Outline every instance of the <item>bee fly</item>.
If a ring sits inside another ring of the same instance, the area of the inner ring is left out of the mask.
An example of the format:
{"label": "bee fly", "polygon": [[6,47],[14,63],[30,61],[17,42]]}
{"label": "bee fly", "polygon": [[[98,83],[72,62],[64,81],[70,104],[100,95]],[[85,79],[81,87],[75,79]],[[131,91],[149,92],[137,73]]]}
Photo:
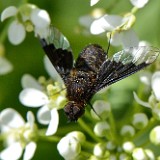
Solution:
{"label": "bee fly", "polygon": [[96,44],[91,44],[85,47],[79,55],[79,56],[74,64],[73,60],[73,56],[70,47],[69,43],[65,37],[55,28],[51,26],[50,31],[48,38],[39,39],[46,54],[64,82],[67,92],[68,102],[64,108],[64,111],[70,121],[77,121],[80,116],[84,115],[85,107],[89,102],[93,95],[103,88],[108,86],[118,81],[131,75],[149,65],[155,61],[160,51],[157,48],[144,46],[145,47],[135,47],[127,48],[113,55],[112,59],[109,59],[106,52],[102,48],[102,47]]}

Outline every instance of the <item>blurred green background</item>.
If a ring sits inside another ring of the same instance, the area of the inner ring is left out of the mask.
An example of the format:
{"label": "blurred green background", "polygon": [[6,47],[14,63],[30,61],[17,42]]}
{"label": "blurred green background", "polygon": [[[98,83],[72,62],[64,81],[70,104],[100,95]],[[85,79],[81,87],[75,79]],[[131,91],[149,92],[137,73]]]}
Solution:
{"label": "blurred green background", "polygon": [[[108,14],[121,14],[127,12],[131,10],[132,6],[128,0],[102,0],[96,5],[90,8],[90,0],[44,0],[42,1],[36,0],[27,1],[36,5],[40,8],[45,9],[49,14],[52,20],[52,24],[58,28],[69,40],[74,54],[75,59],[78,54],[87,44],[92,43],[97,43],[101,45],[105,49],[107,49],[107,38],[104,36],[90,35],[86,36],[79,32],[81,28],[79,24],[79,18],[84,15],[88,14],[95,8],[104,8]],[[21,113],[24,118],[26,117],[26,111],[31,110],[36,113],[37,109],[28,108],[21,105],[18,98],[19,94],[22,89],[21,84],[21,78],[24,73],[28,73],[33,75],[36,79],[37,78],[42,75],[48,77],[43,64],[43,58],[44,54],[42,49],[41,49],[39,41],[34,37],[33,33],[28,33],[26,39],[19,46],[14,46],[8,42],[8,39],[4,42],[6,54],[6,57],[11,61],[14,66],[14,71],[4,76],[0,76],[0,110],[6,108],[11,107],[15,109]],[[148,4],[143,8],[139,10],[136,14],[137,19],[135,24],[133,28],[136,32],[140,40],[145,40],[149,42],[152,46],[160,47],[160,0],[150,0]],[[117,117],[122,113],[127,111],[127,107],[132,104],[131,102],[133,90],[137,90],[139,86],[139,81],[138,74],[132,76],[113,85],[110,90],[107,94],[109,102],[113,103],[113,108],[116,108]],[[41,160],[46,159],[46,153],[47,155],[47,159],[63,159],[58,154],[57,148],[55,143],[51,143],[40,141],[35,155],[33,159],[37,160]],[[17,6],[21,3],[21,1],[15,0],[0,0],[0,13],[7,7],[12,5]],[[66,124],[66,117],[64,117],[64,113],[61,110],[60,115],[60,126],[70,127],[80,130],[78,124]],[[8,20],[0,24],[0,33],[2,33],[6,24],[7,24]],[[111,55],[118,49],[112,47],[109,54]]]}

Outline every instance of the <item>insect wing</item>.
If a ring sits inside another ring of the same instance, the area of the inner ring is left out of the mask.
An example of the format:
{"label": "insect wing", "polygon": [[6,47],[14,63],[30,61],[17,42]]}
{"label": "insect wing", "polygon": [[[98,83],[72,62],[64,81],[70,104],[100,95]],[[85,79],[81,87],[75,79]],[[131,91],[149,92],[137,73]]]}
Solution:
{"label": "insect wing", "polygon": [[155,61],[159,54],[160,50],[157,48],[152,47],[148,47],[144,46],[145,47],[132,47],[121,51],[113,55],[113,57],[111,60],[109,59],[105,62],[104,62],[99,71],[96,82],[95,87],[93,90],[94,94],[95,93],[101,89],[114,83],[131,75],[147,66]]}
{"label": "insect wing", "polygon": [[159,54],[160,50],[158,48],[145,46],[141,46],[137,47],[133,47],[127,48],[113,55],[113,61],[120,62],[122,62],[123,65],[130,63],[132,63],[136,65],[136,66],[143,63],[150,64],[155,61],[157,57]]}
{"label": "insect wing", "polygon": [[62,77],[69,73],[73,66],[73,57],[69,42],[68,41],[64,35],[60,32],[59,31],[58,29],[54,27],[50,27],[49,29],[47,38],[41,38],[40,41],[43,48],[46,54],[57,71]]}

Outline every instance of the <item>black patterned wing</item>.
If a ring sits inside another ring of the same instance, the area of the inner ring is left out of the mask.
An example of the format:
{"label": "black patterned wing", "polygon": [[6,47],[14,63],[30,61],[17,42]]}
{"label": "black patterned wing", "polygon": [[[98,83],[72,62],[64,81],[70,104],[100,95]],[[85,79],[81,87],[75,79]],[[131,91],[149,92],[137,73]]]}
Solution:
{"label": "black patterned wing", "polygon": [[43,48],[46,54],[57,71],[61,76],[62,78],[67,74],[69,73],[73,66],[73,57],[69,42],[68,41],[64,35],[60,32],[59,31],[58,29],[54,27],[50,27],[49,29],[47,38],[40,38],[40,41]]}
{"label": "black patterned wing", "polygon": [[91,71],[97,74],[97,73],[101,66],[104,62],[106,59],[106,55],[107,55],[103,49],[102,48],[102,47],[96,44],[93,44],[86,46],[80,54],[76,61],[75,68],[79,70],[86,71],[86,72]]}
{"label": "black patterned wing", "polygon": [[98,73],[95,85],[94,86],[92,91],[92,95],[103,88],[112,84],[131,75],[149,65],[155,61],[159,54],[160,50],[158,48],[143,46],[145,47],[140,46],[142,47],[133,47],[126,49],[123,50],[113,55],[113,57],[111,60],[109,59],[103,63]]}

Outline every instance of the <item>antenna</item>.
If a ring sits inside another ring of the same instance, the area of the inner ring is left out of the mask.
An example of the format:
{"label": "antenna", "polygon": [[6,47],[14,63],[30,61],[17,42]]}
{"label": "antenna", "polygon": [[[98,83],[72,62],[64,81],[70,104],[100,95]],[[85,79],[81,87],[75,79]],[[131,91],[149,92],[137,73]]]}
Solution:
{"label": "antenna", "polygon": [[99,114],[98,116],[98,114],[95,110],[89,100],[88,104],[98,117],[101,121],[102,120],[100,116]]}
{"label": "antenna", "polygon": [[112,32],[109,32],[109,41],[107,50],[107,54],[108,54],[111,42]]}

